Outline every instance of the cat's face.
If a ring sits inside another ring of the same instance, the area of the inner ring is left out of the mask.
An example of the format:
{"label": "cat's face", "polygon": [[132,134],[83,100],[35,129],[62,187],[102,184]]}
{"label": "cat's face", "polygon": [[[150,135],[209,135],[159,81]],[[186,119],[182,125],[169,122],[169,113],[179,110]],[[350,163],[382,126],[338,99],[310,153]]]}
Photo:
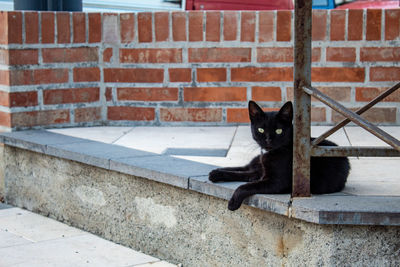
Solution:
{"label": "cat's face", "polygon": [[262,148],[268,151],[269,150],[275,149],[292,143],[293,129],[292,123],[293,115],[293,107],[291,102],[286,102],[278,112],[265,112],[253,101],[249,101],[249,114],[251,122],[251,126],[252,134],[254,139],[260,146]]}

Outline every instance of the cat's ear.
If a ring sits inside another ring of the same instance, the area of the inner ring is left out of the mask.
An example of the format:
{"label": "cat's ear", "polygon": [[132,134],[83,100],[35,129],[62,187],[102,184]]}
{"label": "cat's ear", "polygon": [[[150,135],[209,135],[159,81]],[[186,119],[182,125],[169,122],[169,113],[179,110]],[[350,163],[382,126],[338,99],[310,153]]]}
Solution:
{"label": "cat's ear", "polygon": [[262,116],[264,113],[262,109],[253,101],[249,101],[248,107],[249,111],[249,116],[252,121],[256,118]]}
{"label": "cat's ear", "polygon": [[288,101],[282,106],[278,113],[278,118],[286,122],[290,122],[291,124],[293,117],[293,106],[291,101]]}

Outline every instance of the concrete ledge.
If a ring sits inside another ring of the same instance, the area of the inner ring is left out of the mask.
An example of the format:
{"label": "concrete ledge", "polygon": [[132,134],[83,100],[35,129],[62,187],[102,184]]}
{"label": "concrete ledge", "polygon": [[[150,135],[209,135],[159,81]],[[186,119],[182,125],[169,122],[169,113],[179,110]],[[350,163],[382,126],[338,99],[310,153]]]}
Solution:
{"label": "concrete ledge", "polygon": [[[209,165],[177,158],[167,154],[162,155],[128,148],[121,146],[96,142],[41,130],[6,133],[1,133],[0,141],[8,146],[19,148],[63,159],[71,160],[104,169],[147,179],[223,199],[229,199],[234,191],[241,183],[222,183],[214,184],[209,182],[207,176],[209,172],[218,166]],[[305,199],[291,199],[289,195],[256,195],[248,199],[244,204],[266,211],[318,224],[382,225],[400,226],[400,197],[355,196],[342,193],[336,194],[315,196]]]}

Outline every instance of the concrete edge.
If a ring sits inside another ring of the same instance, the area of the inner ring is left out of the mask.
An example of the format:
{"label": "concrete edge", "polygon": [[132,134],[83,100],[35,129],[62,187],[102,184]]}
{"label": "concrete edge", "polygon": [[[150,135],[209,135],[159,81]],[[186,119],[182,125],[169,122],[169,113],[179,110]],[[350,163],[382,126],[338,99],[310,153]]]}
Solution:
{"label": "concrete edge", "polygon": [[[158,182],[228,200],[234,191],[241,183],[219,183],[215,184],[208,181],[208,172],[216,166],[175,158],[168,155],[160,155],[146,152],[142,154],[135,150],[111,144],[96,142],[41,130],[6,133],[0,133],[0,142],[6,145],[65,159],[144,178]],[[267,211],[317,224],[386,225],[400,225],[400,197],[384,197],[340,195],[324,195],[314,196],[309,199],[291,199],[290,195],[254,195],[246,200],[244,204]],[[77,147],[90,144],[91,147],[102,146],[99,151],[85,150],[77,150],[69,145],[77,142]],[[133,154],[128,157],[120,157],[130,150]],[[105,153],[108,149],[114,152],[112,156]]]}

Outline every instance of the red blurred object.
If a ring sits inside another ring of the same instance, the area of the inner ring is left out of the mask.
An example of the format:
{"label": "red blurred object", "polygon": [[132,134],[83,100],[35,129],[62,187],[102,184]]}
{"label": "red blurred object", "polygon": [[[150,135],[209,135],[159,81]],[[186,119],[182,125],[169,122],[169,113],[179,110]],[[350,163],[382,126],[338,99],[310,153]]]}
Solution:
{"label": "red blurred object", "polygon": [[294,9],[294,6],[292,0],[231,0],[186,0],[186,10],[287,10]]}
{"label": "red blurred object", "polygon": [[338,6],[336,9],[368,9],[366,8],[373,9],[391,9],[400,8],[400,0],[393,1],[383,0],[376,0],[372,1],[364,0],[359,0],[361,1],[356,1]]}

